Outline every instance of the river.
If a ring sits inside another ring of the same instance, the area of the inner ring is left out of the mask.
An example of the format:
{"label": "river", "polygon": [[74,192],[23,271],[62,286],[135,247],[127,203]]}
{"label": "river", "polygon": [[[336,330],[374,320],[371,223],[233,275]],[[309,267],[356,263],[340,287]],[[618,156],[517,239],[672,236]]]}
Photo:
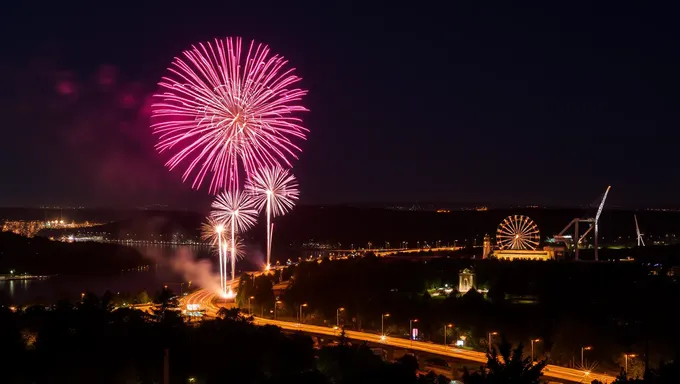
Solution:
{"label": "river", "polygon": [[[115,294],[120,293],[136,294],[145,290],[151,297],[165,285],[178,294],[187,288],[188,280],[193,279],[201,280],[200,276],[215,274],[214,270],[217,266],[217,261],[209,258],[210,248],[203,246],[145,245],[134,246],[149,259],[149,267],[133,270],[121,271],[112,274],[99,276],[72,276],[62,275],[54,276],[44,280],[22,280],[0,281],[0,299],[16,305],[45,304],[53,304],[62,299],[73,301],[79,300],[82,293],[89,292],[99,295],[109,291]],[[238,269],[252,269],[248,262],[241,261],[236,264]],[[200,285],[200,281],[191,281],[195,285]]]}

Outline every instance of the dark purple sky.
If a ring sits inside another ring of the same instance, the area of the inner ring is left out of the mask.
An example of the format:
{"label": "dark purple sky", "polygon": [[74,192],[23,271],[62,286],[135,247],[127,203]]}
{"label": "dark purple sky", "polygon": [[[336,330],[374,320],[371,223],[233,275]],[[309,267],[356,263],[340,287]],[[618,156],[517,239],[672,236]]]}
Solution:
{"label": "dark purple sky", "polygon": [[0,162],[4,167],[0,195],[0,206],[57,204],[127,206],[157,203],[201,208],[210,200],[206,190],[193,192],[181,184],[180,174],[167,172],[155,151],[148,123],[148,97],[173,57],[196,42],[231,35],[265,42],[290,61],[310,92],[304,103],[312,110],[304,118],[310,133],[294,169],[301,183],[303,203],[326,203],[402,201],[481,201],[495,203],[577,204],[593,202],[610,183],[612,205],[680,205],[680,183],[678,179],[678,86],[677,9],[660,8],[648,1],[629,7],[619,2],[549,2],[538,8],[484,5],[480,2],[416,2],[411,9],[373,2],[309,2],[323,6],[287,6],[248,2],[214,2],[217,6],[192,6],[195,2],[164,1],[152,6],[140,0],[135,7],[106,7],[90,2],[79,5],[15,5],[0,12],[2,90],[0,108],[3,117]]}

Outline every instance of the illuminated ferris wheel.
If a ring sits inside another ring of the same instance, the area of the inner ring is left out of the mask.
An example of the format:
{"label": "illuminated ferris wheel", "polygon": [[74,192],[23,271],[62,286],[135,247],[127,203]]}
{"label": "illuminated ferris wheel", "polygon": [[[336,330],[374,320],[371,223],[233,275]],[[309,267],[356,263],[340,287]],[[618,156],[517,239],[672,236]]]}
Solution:
{"label": "illuminated ferris wheel", "polygon": [[498,227],[496,237],[496,242],[500,249],[523,250],[534,250],[538,247],[540,239],[538,227],[530,217],[521,215],[512,215],[505,218]]}

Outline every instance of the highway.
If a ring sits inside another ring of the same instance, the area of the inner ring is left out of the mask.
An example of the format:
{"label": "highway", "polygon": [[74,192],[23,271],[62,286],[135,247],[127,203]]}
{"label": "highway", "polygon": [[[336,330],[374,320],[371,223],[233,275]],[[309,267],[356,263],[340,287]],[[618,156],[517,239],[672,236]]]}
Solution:
{"label": "highway", "polygon": [[[482,352],[465,350],[442,345],[419,341],[411,341],[403,338],[387,337],[382,341],[380,335],[366,332],[346,331],[346,336],[350,339],[383,344],[399,348],[409,349],[478,363],[487,363],[486,353]],[[545,377],[579,383],[589,383],[595,379],[605,383],[612,383],[616,377],[553,365],[547,365],[543,372]],[[320,335],[337,336],[340,332],[336,329],[322,326],[303,324],[285,321],[254,317],[254,324],[259,325],[274,325],[286,330],[291,330]],[[201,289],[183,297],[180,303],[184,306],[188,304],[199,304],[201,309],[205,309],[205,316],[214,317],[221,306],[216,300],[216,293]]]}
{"label": "highway", "polygon": [[377,256],[386,256],[393,255],[399,253],[416,253],[432,251],[432,252],[441,251],[454,251],[462,249],[462,247],[458,246],[456,247],[449,247],[427,248],[392,248],[386,249],[382,248],[368,249],[353,249],[341,250],[329,249],[323,251],[338,253],[352,253],[357,252],[361,253],[372,252]]}

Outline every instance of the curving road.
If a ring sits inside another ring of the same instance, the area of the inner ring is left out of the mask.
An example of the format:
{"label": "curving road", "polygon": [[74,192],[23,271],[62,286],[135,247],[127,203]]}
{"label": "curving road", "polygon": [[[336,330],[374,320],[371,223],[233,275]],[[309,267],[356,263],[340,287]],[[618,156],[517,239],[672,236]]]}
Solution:
{"label": "curving road", "polygon": [[[486,354],[482,352],[465,350],[442,345],[419,341],[411,341],[403,338],[387,337],[382,341],[380,335],[371,333],[352,331],[346,331],[346,336],[351,339],[375,343],[381,343],[395,347],[420,351],[442,356],[480,363],[487,363]],[[612,383],[616,377],[553,365],[548,365],[543,371],[544,377],[579,383],[589,383],[595,379],[605,383]],[[337,329],[322,326],[303,324],[285,321],[254,317],[254,324],[259,325],[275,325],[287,330],[293,330],[313,334],[335,336],[339,334]],[[214,317],[219,309],[224,306],[217,302],[216,293],[202,289],[185,296],[182,300],[182,305],[193,304],[199,304],[201,308],[205,310],[205,316]]]}

